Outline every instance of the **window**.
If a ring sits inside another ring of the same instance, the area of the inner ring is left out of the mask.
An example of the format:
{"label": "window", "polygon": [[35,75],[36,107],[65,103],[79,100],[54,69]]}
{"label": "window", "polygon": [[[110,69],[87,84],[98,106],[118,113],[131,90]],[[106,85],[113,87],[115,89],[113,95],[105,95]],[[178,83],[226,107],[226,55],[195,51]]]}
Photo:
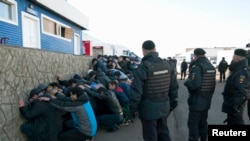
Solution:
{"label": "window", "polygon": [[54,35],[56,35],[56,23],[46,18],[43,18],[43,29],[44,31]]}
{"label": "window", "polygon": [[0,21],[2,21],[17,25],[18,20],[17,19],[17,5],[16,1],[12,0],[0,0],[0,10],[1,8],[0,17]]}
{"label": "window", "polygon": [[72,39],[73,35],[72,36],[73,32],[71,28],[56,21],[50,18],[43,15],[42,17],[43,27],[43,32],[51,35],[67,39]]}

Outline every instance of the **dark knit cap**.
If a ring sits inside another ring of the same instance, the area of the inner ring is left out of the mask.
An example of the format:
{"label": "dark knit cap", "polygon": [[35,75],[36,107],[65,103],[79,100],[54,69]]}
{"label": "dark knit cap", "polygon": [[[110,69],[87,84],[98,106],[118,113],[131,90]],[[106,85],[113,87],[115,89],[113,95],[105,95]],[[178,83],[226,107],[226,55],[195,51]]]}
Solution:
{"label": "dark knit cap", "polygon": [[39,91],[40,92],[44,90],[48,87],[45,83],[43,83],[39,84],[39,86],[37,88]]}
{"label": "dark knit cap", "polygon": [[68,80],[68,84],[71,85],[74,83],[78,84],[77,83],[78,81],[74,78],[72,78]]}
{"label": "dark knit cap", "polygon": [[151,50],[155,48],[155,45],[153,41],[149,40],[145,41],[144,41],[142,45],[142,48],[147,50]]}
{"label": "dark knit cap", "polygon": [[36,88],[32,89],[30,92],[29,99],[33,97],[34,95],[38,95],[40,92],[40,90]]}
{"label": "dark knit cap", "polygon": [[52,87],[56,87],[60,88],[60,86],[57,82],[53,82],[48,85]]}
{"label": "dark knit cap", "polygon": [[80,75],[78,74],[76,74],[72,77],[79,80],[80,79],[82,79]]}
{"label": "dark knit cap", "polygon": [[234,52],[235,56],[236,55],[245,57],[247,54],[246,50],[242,49],[236,49]]}
{"label": "dark knit cap", "polygon": [[196,48],[194,51],[194,54],[197,55],[204,55],[206,53],[204,49],[200,48]]}

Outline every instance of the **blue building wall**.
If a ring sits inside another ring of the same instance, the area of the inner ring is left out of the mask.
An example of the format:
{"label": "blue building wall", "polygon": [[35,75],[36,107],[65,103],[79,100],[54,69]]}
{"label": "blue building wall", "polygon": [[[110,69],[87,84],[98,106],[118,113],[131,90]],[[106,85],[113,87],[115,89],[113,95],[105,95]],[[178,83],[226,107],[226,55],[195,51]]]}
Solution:
{"label": "blue building wall", "polygon": [[[1,21],[0,22],[0,38],[4,37],[8,37],[9,38],[8,43],[9,44],[13,46],[22,46],[22,32],[21,28],[22,30],[21,21],[21,9],[24,9],[21,7],[24,7],[24,3],[23,1],[18,3],[18,20],[18,25],[16,25],[8,23]],[[19,4],[19,3],[21,3],[23,4]]]}
{"label": "blue building wall", "polygon": [[9,39],[8,44],[16,46],[21,46],[22,44],[22,38],[21,40],[22,35],[22,31],[20,29],[19,24],[18,26],[16,25],[11,24],[0,21],[0,38],[4,37],[8,37]]}
{"label": "blue building wall", "polygon": [[[74,52],[74,38],[73,38],[69,41],[52,36],[47,34],[43,34],[42,31],[42,25],[41,14],[43,14],[61,23],[71,27],[73,30],[73,32],[79,35],[80,45],[81,49],[81,53],[83,52],[82,49],[82,41],[81,43],[82,37],[82,29],[78,26],[58,15],[47,9],[46,9],[35,4],[35,3],[30,2],[30,0],[17,0],[18,6],[18,25],[15,25],[1,21],[0,22],[0,38],[5,36],[9,38],[8,44],[14,46],[22,46],[22,17],[21,15],[22,11],[27,13],[26,9],[30,3],[34,4],[33,5],[33,10],[37,12],[38,13],[36,17],[40,19],[40,29],[41,49],[43,50],[59,52],[73,54]],[[74,37],[73,34],[72,37]]]}
{"label": "blue building wall", "polygon": [[[69,53],[73,54],[74,52],[74,44],[73,37],[70,42],[51,35],[45,34],[42,33],[42,27],[40,28],[41,34],[41,48],[45,50],[51,51],[55,51],[56,50],[60,52]],[[60,17],[52,13],[51,12],[41,8],[42,7],[35,7],[34,9],[35,11],[39,11],[39,18],[41,18],[41,14],[43,14],[55,20],[68,26],[72,27],[74,33],[76,33],[80,35],[80,40],[82,39],[81,34],[82,36],[82,30],[78,27],[72,23],[68,21],[67,21]],[[82,42],[81,45],[82,47]],[[42,20],[41,21],[42,23]]]}

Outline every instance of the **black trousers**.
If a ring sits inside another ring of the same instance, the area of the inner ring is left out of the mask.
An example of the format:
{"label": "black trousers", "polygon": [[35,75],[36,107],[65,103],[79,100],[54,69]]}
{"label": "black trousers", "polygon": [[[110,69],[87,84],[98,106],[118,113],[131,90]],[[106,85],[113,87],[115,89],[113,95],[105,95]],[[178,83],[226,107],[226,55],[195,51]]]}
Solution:
{"label": "black trousers", "polygon": [[186,70],[181,70],[181,79],[185,79],[186,75]]}
{"label": "black trousers", "polygon": [[249,111],[247,111],[249,119],[250,121],[250,98],[247,103],[248,103],[247,106],[247,110]]}
{"label": "black trousers", "polygon": [[72,129],[61,133],[59,136],[60,141],[86,141],[84,140],[89,139],[92,137],[87,136],[82,133],[77,129]]}
{"label": "black trousers", "polygon": [[220,74],[220,81],[221,83],[223,79],[224,82],[226,77],[225,75],[225,71],[221,71]]}
{"label": "black trousers", "polygon": [[243,110],[238,111],[240,112],[229,114],[227,114],[227,124],[230,125],[244,125],[245,123],[243,117]]}
{"label": "black trousers", "polygon": [[59,138],[60,141],[86,141],[84,140],[89,139],[92,137],[87,136],[79,131],[79,130],[75,128],[73,124],[73,120],[68,120],[64,122],[64,128],[63,132],[60,133]]}
{"label": "black trousers", "polygon": [[153,120],[145,120],[141,119],[143,135],[144,141],[171,141],[171,140],[168,127],[167,124],[167,117],[164,117],[159,119]]}
{"label": "black trousers", "polygon": [[206,141],[207,137],[207,124],[208,110],[202,111],[195,111],[189,110],[188,122],[189,134],[189,140],[193,140],[195,141],[199,139],[200,137],[200,141]]}

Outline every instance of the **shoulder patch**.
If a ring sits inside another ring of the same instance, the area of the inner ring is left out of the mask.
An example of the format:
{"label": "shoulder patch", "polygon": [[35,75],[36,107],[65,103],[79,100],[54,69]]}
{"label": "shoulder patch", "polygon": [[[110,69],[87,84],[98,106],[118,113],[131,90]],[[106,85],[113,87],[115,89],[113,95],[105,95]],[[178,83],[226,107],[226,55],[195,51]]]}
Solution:
{"label": "shoulder patch", "polygon": [[243,83],[245,81],[246,77],[244,75],[240,75],[239,79],[239,83]]}
{"label": "shoulder patch", "polygon": [[191,80],[194,80],[195,79],[195,75],[197,74],[193,73],[191,75]]}

